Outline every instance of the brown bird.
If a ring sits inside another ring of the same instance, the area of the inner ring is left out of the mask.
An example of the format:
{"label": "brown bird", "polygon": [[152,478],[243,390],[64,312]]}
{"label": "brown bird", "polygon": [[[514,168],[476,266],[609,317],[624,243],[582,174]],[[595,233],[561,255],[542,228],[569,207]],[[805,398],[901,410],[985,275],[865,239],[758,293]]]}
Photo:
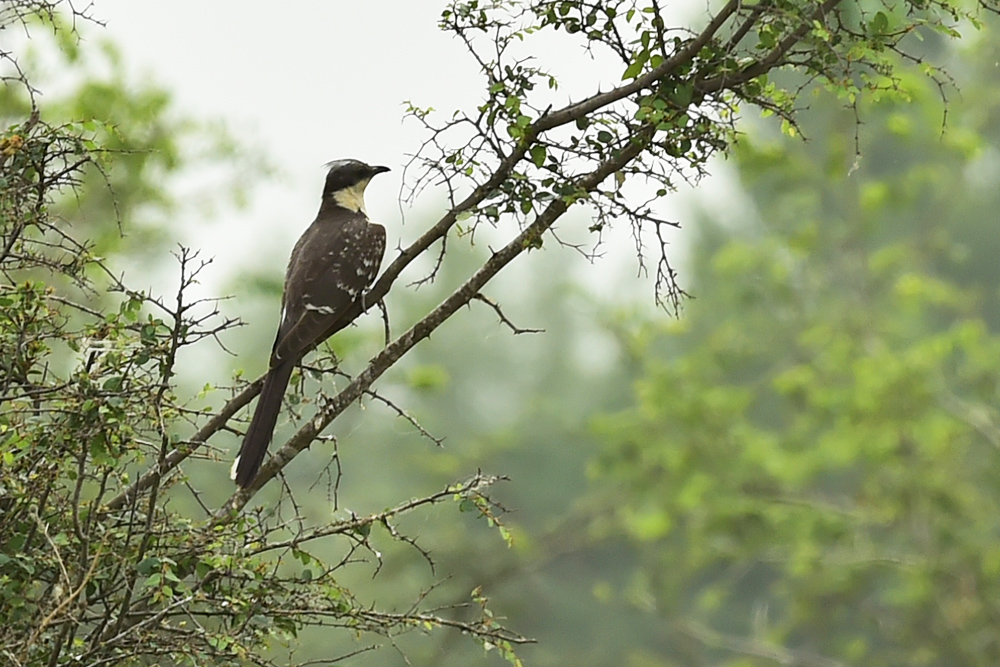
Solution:
{"label": "brown bird", "polygon": [[306,353],[351,322],[345,315],[351,305],[360,298],[375,279],[385,251],[386,235],[384,227],[369,221],[364,202],[364,191],[373,176],[389,171],[385,166],[370,166],[357,160],[347,159],[330,163],[319,211],[315,220],[294,246],[286,273],[280,326],[271,352],[269,369],[265,377],[256,409],[230,474],[242,489],[252,484],[263,462],[281,408],[283,396],[294,367]]}

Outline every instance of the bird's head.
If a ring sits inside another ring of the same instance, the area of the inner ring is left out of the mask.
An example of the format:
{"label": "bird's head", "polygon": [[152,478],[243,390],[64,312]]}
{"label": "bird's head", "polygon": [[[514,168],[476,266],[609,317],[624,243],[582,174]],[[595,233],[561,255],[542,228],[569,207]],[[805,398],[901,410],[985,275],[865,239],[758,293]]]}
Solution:
{"label": "bird's head", "polygon": [[326,165],[329,169],[326,179],[323,195],[323,206],[335,205],[353,211],[367,214],[364,202],[364,191],[371,179],[376,175],[390,171],[389,167],[379,166],[371,166],[356,159],[344,159],[331,162]]}

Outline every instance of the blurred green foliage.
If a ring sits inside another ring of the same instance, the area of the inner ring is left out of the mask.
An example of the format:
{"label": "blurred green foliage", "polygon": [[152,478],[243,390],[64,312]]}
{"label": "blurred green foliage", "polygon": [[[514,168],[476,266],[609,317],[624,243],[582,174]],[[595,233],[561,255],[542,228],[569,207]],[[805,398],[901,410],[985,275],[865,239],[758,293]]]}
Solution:
{"label": "blurred green foliage", "polygon": [[615,533],[628,540],[640,561],[634,570],[648,599],[649,621],[662,624],[662,646],[622,650],[622,663],[650,665],[994,665],[1000,662],[1000,417],[996,405],[1000,376],[997,306],[1000,279],[995,252],[1000,114],[996,43],[982,42],[953,67],[964,85],[948,106],[947,127],[937,90],[917,78],[903,81],[912,101],[861,105],[860,157],[854,161],[854,116],[819,93],[814,110],[801,118],[807,142],[780,140],[759,127],[741,142],[734,161],[745,196],[723,220],[702,220],[690,270],[696,296],[681,322],[644,325],[638,347],[644,370],[635,387],[635,407],[592,422],[606,446],[590,467],[594,482],[621,490],[613,519]]}

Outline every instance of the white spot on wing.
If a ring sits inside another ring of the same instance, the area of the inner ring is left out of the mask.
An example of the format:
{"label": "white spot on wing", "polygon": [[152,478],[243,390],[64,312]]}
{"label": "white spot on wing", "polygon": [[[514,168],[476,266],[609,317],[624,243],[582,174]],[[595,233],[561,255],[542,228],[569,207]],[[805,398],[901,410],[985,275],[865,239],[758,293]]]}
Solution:
{"label": "white spot on wing", "polygon": [[335,311],[336,310],[328,306],[308,304],[308,302],[305,306],[306,311],[313,311],[318,312],[322,314],[330,315],[334,314]]}

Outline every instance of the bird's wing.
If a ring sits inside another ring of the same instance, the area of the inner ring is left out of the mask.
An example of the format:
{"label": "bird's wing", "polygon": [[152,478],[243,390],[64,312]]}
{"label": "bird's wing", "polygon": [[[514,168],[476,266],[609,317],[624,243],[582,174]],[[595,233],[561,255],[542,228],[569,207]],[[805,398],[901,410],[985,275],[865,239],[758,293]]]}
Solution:
{"label": "bird's wing", "polygon": [[380,225],[370,223],[364,215],[357,213],[335,222],[317,218],[293,249],[286,280],[283,318],[272,354],[271,366],[299,357],[335,331],[349,306],[370,286],[377,274],[385,249],[385,229]]}

